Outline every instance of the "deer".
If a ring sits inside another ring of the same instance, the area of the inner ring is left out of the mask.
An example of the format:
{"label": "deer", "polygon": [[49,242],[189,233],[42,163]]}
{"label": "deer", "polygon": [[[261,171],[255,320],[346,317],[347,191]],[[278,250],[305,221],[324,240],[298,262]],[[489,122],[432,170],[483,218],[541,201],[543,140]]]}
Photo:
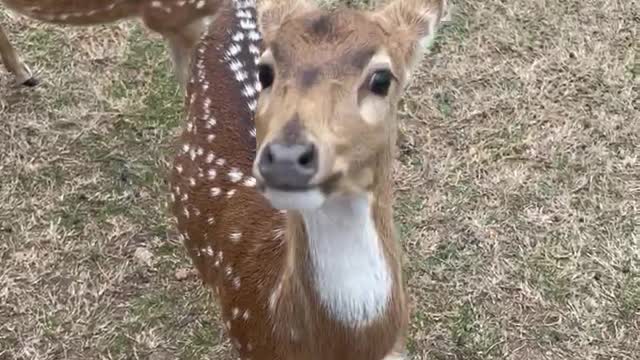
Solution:
{"label": "deer", "polygon": [[[148,29],[161,35],[169,45],[177,81],[183,89],[187,79],[191,54],[201,35],[215,18],[216,11],[220,6],[222,0],[87,0],[83,1],[61,0],[0,0],[7,8],[28,17],[48,23],[81,26],[104,24],[132,18],[141,19]],[[0,23],[0,56],[6,68],[14,77],[18,84],[32,87],[39,84],[39,80],[33,76],[31,71],[9,40],[4,29]]]}
{"label": "deer", "polygon": [[396,152],[398,102],[417,67],[421,64],[448,8],[446,0],[391,0],[372,9],[327,8],[308,0],[226,0],[220,8],[215,27],[210,27],[195,48],[185,99],[185,120],[176,139],[175,150],[168,174],[168,209],[182,243],[201,281],[214,292],[225,331],[241,359],[262,360],[395,360],[407,358],[406,341],[410,313],[402,270],[403,252],[393,224],[394,185],[392,165]]}

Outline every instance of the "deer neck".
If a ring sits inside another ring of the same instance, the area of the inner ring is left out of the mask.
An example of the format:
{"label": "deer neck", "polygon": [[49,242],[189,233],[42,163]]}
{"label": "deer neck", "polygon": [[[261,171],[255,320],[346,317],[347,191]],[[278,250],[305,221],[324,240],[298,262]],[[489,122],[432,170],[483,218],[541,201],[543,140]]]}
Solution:
{"label": "deer neck", "polygon": [[398,255],[393,230],[390,166],[378,167],[374,176],[376,184],[370,194],[336,196],[331,198],[319,209],[289,213],[287,221],[287,238],[289,249],[288,277],[292,284],[298,284],[297,290],[306,293],[294,295],[301,299],[312,299],[305,306],[315,306],[330,319],[348,327],[361,327],[381,319],[386,313],[400,279]]}

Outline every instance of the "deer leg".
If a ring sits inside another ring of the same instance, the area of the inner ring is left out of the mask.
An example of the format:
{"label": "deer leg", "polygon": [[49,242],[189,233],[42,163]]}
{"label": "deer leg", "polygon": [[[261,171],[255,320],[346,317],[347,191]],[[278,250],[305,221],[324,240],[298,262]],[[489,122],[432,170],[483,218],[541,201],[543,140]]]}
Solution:
{"label": "deer leg", "polygon": [[186,88],[187,81],[189,81],[190,66],[194,51],[201,37],[205,32],[210,24],[214,21],[214,15],[197,19],[189,24],[169,33],[165,32],[163,34],[169,45],[171,52],[171,56],[174,67],[174,72],[179,83],[183,90]]}
{"label": "deer leg", "polygon": [[0,23],[0,57],[8,71],[15,76],[17,83],[31,87],[38,85],[38,80],[33,77],[29,68],[21,59],[16,50],[12,45],[9,40],[2,25]]}
{"label": "deer leg", "polygon": [[173,64],[174,69],[174,73],[178,82],[180,86],[183,90],[186,88],[186,84],[189,71],[190,59],[190,55],[189,46],[187,46],[180,39],[170,38],[168,42],[171,53],[171,57]]}

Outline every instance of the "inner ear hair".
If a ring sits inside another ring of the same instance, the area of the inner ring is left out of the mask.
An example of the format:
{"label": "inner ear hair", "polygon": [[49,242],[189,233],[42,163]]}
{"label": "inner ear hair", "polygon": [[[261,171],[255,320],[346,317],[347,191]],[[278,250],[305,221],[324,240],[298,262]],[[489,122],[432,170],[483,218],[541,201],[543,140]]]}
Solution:
{"label": "inner ear hair", "polygon": [[263,36],[267,41],[273,38],[273,35],[287,18],[294,15],[308,12],[318,7],[312,0],[258,0],[256,4],[258,25]]}
{"label": "inner ear hair", "polygon": [[414,36],[408,40],[418,44],[415,45],[425,48],[429,46],[435,35],[438,26],[445,16],[448,11],[448,0],[393,0],[383,6],[381,10],[377,12],[380,17],[387,21],[393,26],[407,31]]}
{"label": "inner ear hair", "polygon": [[448,12],[448,0],[392,0],[378,10],[373,15],[388,27],[394,42],[399,48],[404,49],[404,59],[406,67],[404,73],[403,80],[405,86],[409,83],[413,72],[422,60],[435,38],[439,26]]}

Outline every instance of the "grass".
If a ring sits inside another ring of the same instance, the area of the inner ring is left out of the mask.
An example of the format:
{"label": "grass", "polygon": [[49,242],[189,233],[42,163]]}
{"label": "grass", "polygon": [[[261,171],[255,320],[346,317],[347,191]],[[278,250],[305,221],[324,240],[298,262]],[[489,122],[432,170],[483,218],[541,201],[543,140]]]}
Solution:
{"label": "grass", "polygon": [[[632,1],[499,1],[459,0],[451,23],[445,27],[401,104],[401,150],[396,166],[398,196],[396,224],[402,235],[412,307],[409,347],[412,359],[462,360],[513,359],[639,359],[640,355],[640,101],[639,9]],[[195,277],[180,280],[174,275],[191,267],[165,210],[165,170],[171,158],[170,146],[182,116],[182,104],[163,43],[132,22],[77,30],[11,19],[0,13],[0,20],[44,83],[36,89],[17,89],[4,71],[0,76],[0,359],[176,359],[231,358],[230,346],[224,336],[210,295]]]}

